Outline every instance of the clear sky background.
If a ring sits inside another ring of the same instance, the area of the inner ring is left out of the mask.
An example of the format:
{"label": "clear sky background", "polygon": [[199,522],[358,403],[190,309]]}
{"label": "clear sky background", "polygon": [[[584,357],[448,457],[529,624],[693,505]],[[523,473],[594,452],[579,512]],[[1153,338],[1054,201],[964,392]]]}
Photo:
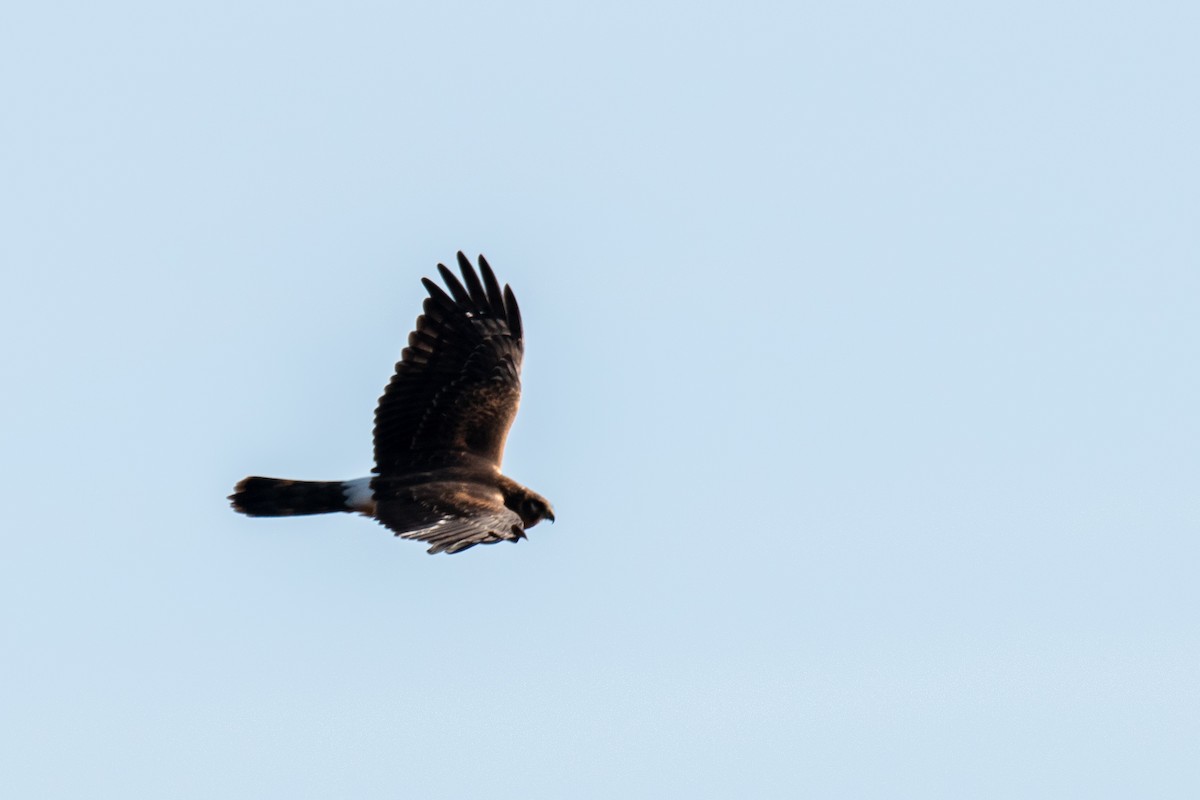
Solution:
{"label": "clear sky background", "polygon": [[[1006,2],[972,3],[9,3],[0,15],[1,346],[3,354],[0,748],[5,796],[50,798],[1200,797],[1200,378],[1200,103],[1200,7],[1193,3]],[[370,470],[372,412],[425,294],[418,280],[460,250],[485,254],[522,300],[528,336],[522,409],[509,441],[505,471],[552,499],[559,516],[525,541],[436,558],[361,517],[252,520],[230,512],[225,497],[245,474],[342,479]]]}

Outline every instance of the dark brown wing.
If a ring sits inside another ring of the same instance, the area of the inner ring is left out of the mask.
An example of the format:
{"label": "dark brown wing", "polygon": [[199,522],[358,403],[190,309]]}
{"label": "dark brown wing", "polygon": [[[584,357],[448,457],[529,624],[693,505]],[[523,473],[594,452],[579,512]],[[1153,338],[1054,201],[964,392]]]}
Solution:
{"label": "dark brown wing", "polygon": [[506,437],[517,410],[520,393],[519,372],[524,349],[520,312],[510,287],[501,288],[485,258],[478,258],[483,281],[461,251],[457,258],[466,285],[442,264],[437,266],[450,294],[429,279],[422,279],[429,293],[394,375],[380,400],[375,417],[375,471],[384,475],[424,465],[453,463],[469,456],[480,457],[499,467]]}
{"label": "dark brown wing", "polygon": [[396,536],[430,543],[429,553],[455,553],[478,544],[490,544],[502,541],[516,541],[526,537],[520,517],[504,505],[502,493],[496,487],[474,482],[448,481],[435,481],[411,486],[403,486],[393,489],[384,484],[377,489],[376,519],[395,532]]}

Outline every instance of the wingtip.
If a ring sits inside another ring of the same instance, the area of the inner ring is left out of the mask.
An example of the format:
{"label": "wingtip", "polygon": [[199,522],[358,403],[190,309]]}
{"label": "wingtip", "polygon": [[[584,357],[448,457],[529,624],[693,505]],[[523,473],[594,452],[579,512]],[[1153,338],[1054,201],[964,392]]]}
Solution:
{"label": "wingtip", "polygon": [[506,313],[505,303],[499,283],[494,272],[484,257],[479,255],[479,265],[482,276],[490,312],[497,316]]}
{"label": "wingtip", "polygon": [[467,293],[478,310],[485,310],[488,306],[488,294],[474,267],[460,250],[457,254],[458,262]]}
{"label": "wingtip", "polygon": [[455,274],[447,267],[444,264],[438,263],[438,270],[444,282],[449,289],[456,303],[471,308],[475,306],[475,304],[469,293]]}
{"label": "wingtip", "polygon": [[504,311],[511,331],[518,342],[523,341],[523,327],[520,310],[514,293],[509,285],[505,284],[503,292],[504,302]]}

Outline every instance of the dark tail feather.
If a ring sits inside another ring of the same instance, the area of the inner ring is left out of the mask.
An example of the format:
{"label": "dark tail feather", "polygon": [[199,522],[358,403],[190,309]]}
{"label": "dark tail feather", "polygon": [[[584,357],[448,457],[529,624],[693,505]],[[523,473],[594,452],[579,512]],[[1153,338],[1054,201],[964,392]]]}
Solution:
{"label": "dark tail feather", "polygon": [[290,480],[259,477],[247,477],[238,483],[233,494],[229,498],[235,510],[249,516],[279,516],[306,515],[350,511],[342,482],[323,482]]}

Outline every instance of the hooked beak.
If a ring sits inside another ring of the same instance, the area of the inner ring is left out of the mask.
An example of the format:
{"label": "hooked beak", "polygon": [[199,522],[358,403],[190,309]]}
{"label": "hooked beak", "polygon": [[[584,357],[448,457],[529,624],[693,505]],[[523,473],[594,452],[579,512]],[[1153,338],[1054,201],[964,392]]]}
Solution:
{"label": "hooked beak", "polygon": [[555,516],[552,508],[547,507],[545,518],[552,522],[555,522]]}

